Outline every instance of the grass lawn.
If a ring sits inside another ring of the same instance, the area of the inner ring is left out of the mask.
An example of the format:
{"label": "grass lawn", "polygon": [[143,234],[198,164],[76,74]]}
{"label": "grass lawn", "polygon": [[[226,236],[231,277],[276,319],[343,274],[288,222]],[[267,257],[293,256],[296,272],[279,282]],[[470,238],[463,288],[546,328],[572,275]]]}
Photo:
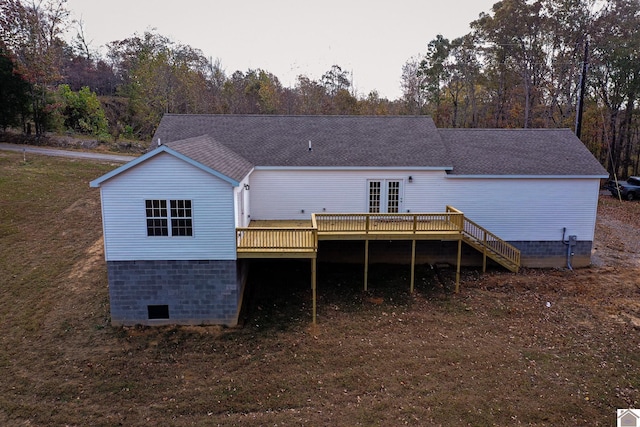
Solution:
{"label": "grass lawn", "polygon": [[[99,192],[87,183],[116,166],[95,162],[31,156],[24,162],[21,154],[0,151],[0,385],[0,426],[91,426],[292,425],[327,426],[466,425],[477,426],[616,425],[616,408],[640,407],[640,264],[627,261],[638,255],[623,247],[624,262],[572,272],[561,270],[524,270],[519,275],[497,270],[485,274],[465,269],[460,294],[454,296],[442,282],[451,276],[446,270],[438,274],[428,266],[418,267],[416,294],[408,295],[408,266],[372,266],[370,292],[361,291],[362,266],[319,264],[318,326],[310,325],[311,299],[308,262],[254,263],[244,327],[110,327],[107,279],[103,255]],[[602,208],[605,214],[640,205],[610,203]]]}

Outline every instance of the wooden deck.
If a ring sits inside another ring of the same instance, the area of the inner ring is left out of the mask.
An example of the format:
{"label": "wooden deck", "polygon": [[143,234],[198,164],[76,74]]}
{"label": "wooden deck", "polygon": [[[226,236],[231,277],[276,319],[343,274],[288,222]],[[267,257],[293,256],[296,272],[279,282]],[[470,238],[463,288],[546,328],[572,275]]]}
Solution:
{"label": "wooden deck", "polygon": [[430,240],[463,241],[483,253],[483,270],[486,269],[486,259],[491,258],[512,271],[517,271],[520,264],[520,252],[514,247],[500,239],[492,233],[465,217],[462,212],[448,205],[445,213],[369,214],[331,214],[327,213],[313,214],[311,220],[285,220],[251,221],[250,226],[237,229],[237,258],[316,258],[319,240]]}
{"label": "wooden deck", "polygon": [[237,258],[307,258],[311,260],[311,278],[313,301],[313,322],[316,322],[316,262],[319,240],[361,240],[365,241],[364,264],[364,285],[366,290],[368,279],[369,240],[412,240],[410,292],[414,290],[416,241],[421,240],[437,240],[458,241],[456,277],[456,292],[458,291],[460,279],[460,264],[463,241],[483,253],[483,272],[486,268],[486,261],[489,257],[512,271],[518,272],[520,264],[520,253],[517,249],[480,226],[466,218],[462,212],[448,205],[445,213],[390,214],[312,214],[311,220],[263,221],[251,221],[250,226],[236,229]]}
{"label": "wooden deck", "polygon": [[287,220],[251,221],[249,227],[237,228],[237,254],[239,258],[313,258],[317,252],[318,240],[460,240],[463,221],[463,214],[455,212],[448,213],[394,214],[313,214],[311,220]]}

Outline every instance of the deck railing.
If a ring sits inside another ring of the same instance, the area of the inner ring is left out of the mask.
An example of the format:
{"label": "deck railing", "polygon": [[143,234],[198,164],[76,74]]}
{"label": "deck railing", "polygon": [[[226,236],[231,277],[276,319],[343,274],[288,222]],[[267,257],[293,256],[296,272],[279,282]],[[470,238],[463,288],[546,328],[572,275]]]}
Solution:
{"label": "deck railing", "polygon": [[463,214],[455,212],[445,213],[422,213],[418,214],[404,213],[381,214],[375,213],[347,214],[328,214],[322,213],[312,214],[312,221],[317,227],[319,233],[350,233],[365,234],[382,232],[387,233],[410,233],[440,231],[461,231],[463,224]]}
{"label": "deck railing", "polygon": [[274,227],[245,227],[236,229],[238,252],[263,251],[317,251],[317,230],[312,227],[305,227],[301,228],[291,227],[286,228]]}
{"label": "deck railing", "polygon": [[403,213],[385,214],[373,213],[339,214],[322,213],[312,214],[311,227],[251,227],[237,228],[237,251],[245,257],[254,257],[261,253],[271,257],[278,253],[290,256],[305,256],[317,252],[319,235],[325,239],[361,239],[365,240],[378,238],[419,239],[428,238],[430,234],[439,238],[450,237],[455,234],[480,251],[487,257],[491,258],[510,269],[516,271],[520,264],[520,251],[516,248],[474,222],[466,218],[462,212],[448,205],[445,213]]}

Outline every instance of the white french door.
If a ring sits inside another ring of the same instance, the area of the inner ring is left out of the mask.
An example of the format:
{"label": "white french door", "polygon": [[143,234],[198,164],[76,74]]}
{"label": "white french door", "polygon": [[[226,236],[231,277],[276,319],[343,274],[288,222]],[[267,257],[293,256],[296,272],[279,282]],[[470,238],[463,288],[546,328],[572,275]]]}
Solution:
{"label": "white french door", "polygon": [[401,211],[402,199],[402,180],[368,180],[368,213],[398,213]]}
{"label": "white french door", "polygon": [[245,220],[245,202],[244,204],[245,196],[245,190],[243,189],[237,193],[237,200],[236,204],[237,212],[237,221],[238,227],[244,227],[248,226]]}

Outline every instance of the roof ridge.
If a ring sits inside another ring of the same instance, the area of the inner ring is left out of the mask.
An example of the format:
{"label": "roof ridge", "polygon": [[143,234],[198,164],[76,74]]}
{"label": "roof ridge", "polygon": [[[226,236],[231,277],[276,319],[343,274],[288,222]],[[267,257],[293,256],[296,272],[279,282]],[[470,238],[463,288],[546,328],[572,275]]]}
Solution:
{"label": "roof ridge", "polygon": [[343,114],[335,115],[307,114],[253,114],[243,113],[239,114],[193,113],[186,114],[174,113],[166,113],[162,116],[197,117],[233,117],[272,118],[280,117],[283,118],[320,118],[324,119],[341,118],[377,118],[381,119],[396,118],[419,119],[431,118],[431,116],[425,115],[403,115],[399,114],[393,115],[341,115]]}
{"label": "roof ridge", "polygon": [[515,131],[519,132],[534,131],[567,131],[565,130],[571,131],[571,128],[438,128],[438,131],[448,132],[453,131],[490,131],[494,132],[499,131]]}

